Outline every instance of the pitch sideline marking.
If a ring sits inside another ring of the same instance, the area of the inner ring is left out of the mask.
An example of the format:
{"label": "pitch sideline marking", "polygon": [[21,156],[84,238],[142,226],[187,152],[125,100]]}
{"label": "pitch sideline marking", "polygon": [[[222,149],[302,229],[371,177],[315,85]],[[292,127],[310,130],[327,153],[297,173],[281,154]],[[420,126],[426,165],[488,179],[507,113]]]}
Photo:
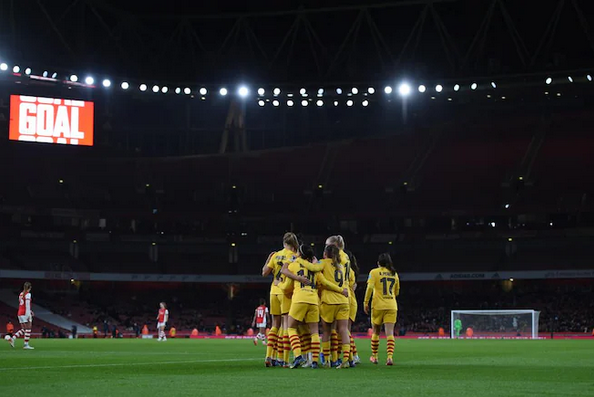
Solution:
{"label": "pitch sideline marking", "polygon": [[[202,363],[232,362],[249,361],[263,360],[260,358],[249,358],[245,359],[235,359],[213,360],[202,360],[180,361],[145,362],[139,363],[131,363],[127,362],[119,363],[91,364],[70,365],[58,366],[47,366],[25,367],[21,367],[24,369],[51,369],[74,368],[86,368],[105,367],[122,366],[155,365],[181,364]],[[4,368],[0,368],[0,371],[11,371],[15,370],[15,366],[10,368],[6,367]]]}

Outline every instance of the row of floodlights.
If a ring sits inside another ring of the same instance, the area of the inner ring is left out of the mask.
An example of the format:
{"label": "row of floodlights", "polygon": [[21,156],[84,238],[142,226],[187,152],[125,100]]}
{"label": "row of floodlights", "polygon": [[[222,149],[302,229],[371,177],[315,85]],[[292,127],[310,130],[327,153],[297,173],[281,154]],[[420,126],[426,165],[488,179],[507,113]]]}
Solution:
{"label": "row of floodlights", "polygon": [[[336,95],[341,95],[345,92],[347,96],[358,95],[360,92],[364,95],[373,95],[377,90],[373,87],[368,87],[366,91],[360,89],[356,87],[352,87],[350,91],[342,88],[335,88]],[[407,97],[413,93],[413,88],[408,82],[401,82],[396,89],[399,95],[403,97]],[[243,85],[237,88],[237,94],[241,97],[246,97],[250,95],[250,90],[247,86]],[[153,85],[150,90],[155,93],[165,93],[169,92],[169,87],[165,86]],[[188,87],[182,88],[178,87],[173,90],[177,94],[183,93],[187,95],[192,94],[192,90]],[[95,78],[91,76],[86,76],[83,81],[87,85],[94,86],[95,82]],[[422,84],[417,86],[418,93],[423,93],[430,91],[430,87]],[[55,72],[50,75],[48,71],[44,71],[41,77],[56,79],[59,75]],[[132,88],[131,83],[124,81],[120,83],[121,89],[128,90]],[[112,84],[111,80],[107,79],[103,79],[100,84],[106,88],[110,88]],[[68,77],[69,82],[78,83],[80,79],[75,73]],[[282,91],[279,87],[271,89],[273,96],[277,97],[281,95]],[[393,94],[394,88],[388,85],[384,87],[384,93],[388,95]],[[433,88],[434,92],[441,93],[444,89],[443,84],[437,84]],[[204,87],[200,87],[197,92],[202,96],[208,95],[208,89]],[[149,88],[148,84],[142,83],[137,88],[142,92],[146,92]],[[301,88],[298,93],[303,97],[308,97],[309,95],[307,88]],[[218,90],[220,96],[225,96],[229,94],[229,90],[223,87]],[[266,95],[266,90],[260,87],[257,91],[258,96],[262,97]],[[480,85],[476,82],[472,82],[469,87],[472,90],[477,90]],[[0,71],[7,71],[9,67],[6,63],[0,63]],[[317,97],[323,97],[325,92],[324,88],[319,88],[317,91]],[[12,70],[15,73],[21,73],[21,66],[15,65]],[[457,92],[463,87],[459,84],[453,85],[453,91]],[[548,76],[544,81],[548,85],[552,84],[553,78]],[[32,69],[28,67],[23,70],[26,75],[31,75]],[[490,87],[494,89],[498,86],[495,81],[490,81]],[[572,76],[567,76],[567,80],[571,83],[575,82]],[[589,82],[593,81],[592,75],[588,74],[586,78]],[[293,93],[287,93],[287,97],[292,97]]]}

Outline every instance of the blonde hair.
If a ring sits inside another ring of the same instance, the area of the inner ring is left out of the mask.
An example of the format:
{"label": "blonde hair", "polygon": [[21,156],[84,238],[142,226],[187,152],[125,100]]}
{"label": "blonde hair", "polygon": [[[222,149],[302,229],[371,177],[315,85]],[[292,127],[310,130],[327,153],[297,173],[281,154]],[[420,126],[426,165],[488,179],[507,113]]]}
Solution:
{"label": "blonde hair", "polygon": [[334,245],[329,245],[325,247],[324,253],[326,257],[327,258],[332,260],[332,264],[334,267],[338,267],[341,263],[340,253],[338,248]]}
{"label": "blonde hair", "polygon": [[332,236],[328,237],[326,241],[326,245],[334,245],[340,249],[343,250],[345,249],[345,245],[344,238],[340,235],[335,235],[337,236]]}
{"label": "blonde hair", "polygon": [[292,232],[288,232],[284,234],[283,239],[283,244],[293,248],[293,251],[296,252],[299,250],[299,244],[297,236]]}

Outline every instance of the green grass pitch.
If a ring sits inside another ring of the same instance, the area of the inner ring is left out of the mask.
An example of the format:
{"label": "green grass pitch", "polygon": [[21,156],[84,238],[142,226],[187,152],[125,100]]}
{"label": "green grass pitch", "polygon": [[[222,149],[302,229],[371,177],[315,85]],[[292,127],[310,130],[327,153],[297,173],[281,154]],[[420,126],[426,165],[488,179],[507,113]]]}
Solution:
{"label": "green grass pitch", "polygon": [[[396,340],[395,366],[373,365],[368,362],[370,350],[369,340],[357,340],[363,363],[355,369],[297,369],[265,368],[263,362],[264,346],[256,346],[249,340],[200,340],[178,339],[159,344],[156,340],[107,339],[51,340],[34,339],[31,343],[37,350],[22,351],[22,340],[17,340],[17,349],[11,349],[5,341],[0,346],[0,396],[179,396],[271,396],[320,395],[431,396],[507,396],[594,396],[594,340],[555,340],[525,341],[499,340]],[[385,340],[382,340],[380,354],[385,351]],[[380,360],[385,360],[385,354],[381,354]]]}

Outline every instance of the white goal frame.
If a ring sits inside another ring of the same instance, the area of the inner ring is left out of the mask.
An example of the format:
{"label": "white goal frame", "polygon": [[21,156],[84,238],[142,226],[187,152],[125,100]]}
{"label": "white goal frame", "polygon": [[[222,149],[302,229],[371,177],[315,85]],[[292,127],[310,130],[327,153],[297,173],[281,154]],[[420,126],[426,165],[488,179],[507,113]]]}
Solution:
{"label": "white goal frame", "polygon": [[451,310],[451,324],[450,335],[451,339],[455,339],[454,322],[455,313],[465,314],[486,315],[500,314],[501,315],[531,314],[532,324],[532,332],[531,339],[539,339],[539,318],[540,312],[533,310]]}

